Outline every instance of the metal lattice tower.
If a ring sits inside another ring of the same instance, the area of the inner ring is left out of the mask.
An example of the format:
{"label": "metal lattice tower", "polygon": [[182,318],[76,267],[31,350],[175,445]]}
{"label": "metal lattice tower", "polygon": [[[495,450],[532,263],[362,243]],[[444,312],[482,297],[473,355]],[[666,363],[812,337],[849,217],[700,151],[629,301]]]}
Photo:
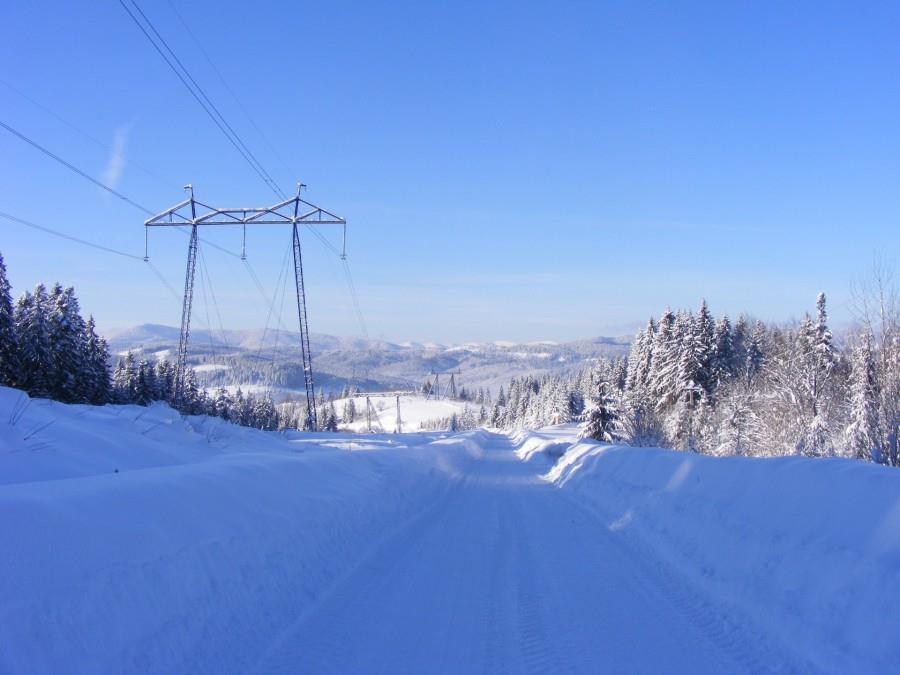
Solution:
{"label": "metal lattice tower", "polygon": [[[298,226],[305,224],[312,225],[336,224],[343,226],[343,247],[342,258],[346,258],[346,220],[300,198],[303,184],[299,184],[296,196],[269,207],[216,208],[195,200],[192,185],[184,186],[190,195],[187,199],[150,218],[144,224],[146,233],[152,227],[191,227],[185,280],[179,348],[175,377],[175,403],[181,403],[184,389],[195,274],[199,240],[198,226],[242,226],[246,240],[246,225],[291,225],[296,297],[301,341],[301,352],[308,410],[307,428],[317,430],[314,385],[302,261],[302,254]],[[150,259],[145,249],[145,260]]]}
{"label": "metal lattice tower", "polygon": [[[429,388],[426,394],[426,399],[431,399],[432,397],[436,400],[440,400],[448,398],[455,399],[457,396],[457,386],[455,376],[461,375],[461,370],[458,369],[454,371],[440,371],[432,370],[430,374],[431,378],[429,384]],[[440,375],[449,375],[450,377],[447,389],[441,392],[440,379]]]}

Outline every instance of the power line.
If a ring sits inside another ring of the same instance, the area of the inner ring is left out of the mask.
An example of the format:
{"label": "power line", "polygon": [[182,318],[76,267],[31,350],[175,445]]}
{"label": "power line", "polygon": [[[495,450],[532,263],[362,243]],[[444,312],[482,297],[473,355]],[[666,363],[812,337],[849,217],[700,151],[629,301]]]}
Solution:
{"label": "power line", "polygon": [[[273,192],[282,199],[286,198],[284,193],[252,152],[222,114],[171,48],[135,0],[129,0],[150,29],[171,57],[170,59],[123,0],[118,1],[158,53],[207,114],[229,141]],[[345,276],[355,312],[364,335],[368,336],[359,301],[348,263],[343,255],[314,225],[310,224],[309,229],[319,241],[342,260]],[[278,156],[262,132],[213,62],[173,3],[169,2],[178,18],[226,88],[242,109],[250,122],[263,138],[275,155]]]}
{"label": "power line", "polygon": [[365,323],[350,269],[349,264],[345,258],[342,262],[346,280],[350,291],[352,301],[355,311],[362,333],[365,338],[369,337],[368,331]]}
{"label": "power line", "polygon": [[189,36],[217,76],[219,80],[232,97],[272,154],[291,175],[298,175],[281,156],[262,129],[256,122],[248,110],[209,55],[198,38],[177,8],[176,4],[171,0],[167,0],[170,7]]}
{"label": "power line", "polygon": [[158,53],[211,119],[239,153],[263,181],[274,193],[284,200],[285,195],[255,157],[189,72],[135,0],[131,0],[131,3],[164,48],[165,52],[123,0],[118,1]]}
{"label": "power line", "polygon": [[[111,151],[111,147],[107,144],[81,129],[45,105],[31,97],[7,81],[0,79],[0,83],[34,106],[41,110],[80,135],[84,138],[107,151]],[[170,182],[144,166],[129,158],[129,165],[136,167],[148,175],[160,182],[168,185]]]}
{"label": "power line", "polygon": [[60,157],[30,138],[10,126],[1,120],[0,125],[9,132],[80,176],[106,191],[145,213],[152,216],[154,213],[145,207],[137,203],[111,187],[94,178],[85,172]]}
{"label": "power line", "polygon": [[120,256],[141,261],[142,257],[118,250],[61,232],[57,230],[20,218],[5,212],[0,211],[0,217],[25,226],[34,229],[89,247]]}
{"label": "power line", "polygon": [[[143,262],[142,256],[135,255],[73,236],[45,226],[26,220],[0,210],[0,216],[8,220],[84,246],[90,247],[111,254]],[[155,266],[149,260],[145,262],[151,271],[169,291],[177,302],[181,303],[181,297]]]}
{"label": "power line", "polygon": [[[126,202],[130,205],[146,214],[151,216],[155,215],[152,211],[90,175],[12,127],[0,120],[0,125],[14,135],[78,175]],[[204,241],[206,245],[213,247],[233,257],[239,257],[238,255],[212,242]],[[184,234],[189,234],[185,229],[179,228]],[[78,240],[67,235],[60,235],[76,240]]]}

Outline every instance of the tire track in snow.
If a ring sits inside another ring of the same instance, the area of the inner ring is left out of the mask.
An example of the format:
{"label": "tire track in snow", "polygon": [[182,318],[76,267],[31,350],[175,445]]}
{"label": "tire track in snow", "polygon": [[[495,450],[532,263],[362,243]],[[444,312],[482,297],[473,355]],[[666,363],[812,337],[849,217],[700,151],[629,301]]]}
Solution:
{"label": "tire track in snow", "polygon": [[488,601],[485,606],[484,631],[486,637],[482,672],[486,675],[508,671],[505,637],[508,633],[508,624],[507,617],[503,610],[502,604],[505,599],[505,580],[509,579],[512,573],[510,555],[511,541],[508,510],[499,499],[494,502],[491,568],[488,580]]}
{"label": "tire track in snow", "polygon": [[[590,532],[605,545],[614,548],[619,556],[629,561],[632,577],[644,596],[661,598],[693,627],[712,652],[719,652],[734,664],[734,672],[774,673],[814,672],[818,670],[811,663],[802,661],[793,653],[773,643],[772,639],[742,617],[738,619],[725,605],[717,605],[709,599],[687,579],[661,557],[658,552],[636,535],[610,531],[607,523],[611,521],[611,517],[559,490],[565,501],[596,524],[596,529],[578,528],[577,533],[582,539]],[[588,544],[584,547],[589,553],[593,547]]]}
{"label": "tire track in snow", "polygon": [[[447,516],[450,505],[455,501],[465,482],[465,477],[460,477],[431,505],[402,524],[368,550],[357,564],[340,576],[318,597],[316,602],[280,633],[261,656],[254,671],[261,674],[305,672],[346,672],[352,668],[359,670],[363,664],[352,664],[353,652],[347,649],[345,636],[349,634],[354,618],[372,613],[372,603],[382,590],[401,582],[397,580],[394,573],[400,560],[395,551],[406,548],[409,554],[417,554],[425,545],[424,534]],[[402,545],[403,542],[411,543],[411,547]],[[362,586],[364,593],[356,592]]]}
{"label": "tire track in snow", "polygon": [[516,550],[516,567],[517,573],[515,583],[518,621],[519,645],[524,673],[537,673],[556,672],[559,661],[555,655],[548,638],[546,621],[542,611],[541,600],[535,578],[535,562],[520,511],[517,515]]}

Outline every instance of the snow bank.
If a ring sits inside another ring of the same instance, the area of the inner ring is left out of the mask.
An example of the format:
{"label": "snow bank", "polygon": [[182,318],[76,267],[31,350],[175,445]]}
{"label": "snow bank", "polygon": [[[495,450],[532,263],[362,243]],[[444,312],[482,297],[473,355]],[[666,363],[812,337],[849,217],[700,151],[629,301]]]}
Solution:
{"label": "snow bank", "polygon": [[519,430],[512,433],[510,437],[516,449],[517,456],[524,461],[528,462],[539,458],[545,461],[556,462],[571,446],[573,436],[577,436],[578,432],[577,424],[568,424],[549,427],[537,431],[525,430]]}
{"label": "snow bank", "polygon": [[900,628],[900,471],[850,460],[790,458],[764,459],[707,457],[664,450],[603,446],[588,441],[573,445],[545,477],[581,504],[602,516],[608,527],[636,545],[651,548],[649,558],[662,560],[732,612],[779,636],[819,669],[836,672],[890,672],[900,665],[900,645],[895,638]]}
{"label": "snow bank", "polygon": [[418,446],[385,437],[358,439],[336,435],[281,435],[240,428],[213,420],[183,418],[163,405],[147,409],[130,406],[67,406],[47,401],[30,402],[15,390],[0,389],[0,526],[0,564],[0,673],[82,672],[244,672],[278,631],[320,600],[319,596],[394,530],[424,515],[447,493],[466,464],[474,460],[471,438],[459,445],[436,434],[412,437]]}

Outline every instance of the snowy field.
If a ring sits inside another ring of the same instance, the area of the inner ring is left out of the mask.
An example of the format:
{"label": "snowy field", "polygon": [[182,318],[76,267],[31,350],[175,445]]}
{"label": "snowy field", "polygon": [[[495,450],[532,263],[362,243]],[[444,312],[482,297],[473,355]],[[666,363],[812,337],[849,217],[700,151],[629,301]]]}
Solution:
{"label": "snowy field", "polygon": [[[401,422],[401,429],[403,433],[419,431],[421,423],[448,418],[453,414],[462,415],[467,405],[476,415],[481,407],[476,404],[446,399],[442,400],[426,399],[418,395],[400,395],[399,399]],[[377,423],[385,432],[392,432],[396,429],[397,409],[397,401],[395,396],[371,396],[370,401],[374,411],[372,418],[372,426],[374,430]],[[340,422],[341,429],[350,432],[362,432],[367,430],[366,409],[366,396],[353,397],[356,414],[355,421],[351,423]],[[344,407],[350,399],[335,399],[335,407],[340,420]]]}
{"label": "snowy field", "polygon": [[431,672],[891,672],[900,657],[900,472],[871,464],[840,460],[711,458],[662,450],[624,448],[577,441],[573,425],[509,436],[486,431],[389,435],[264,433],[202,418],[183,418],[164,406],[65,406],[0,388],[0,598],[0,673],[118,672],[190,673]]}

